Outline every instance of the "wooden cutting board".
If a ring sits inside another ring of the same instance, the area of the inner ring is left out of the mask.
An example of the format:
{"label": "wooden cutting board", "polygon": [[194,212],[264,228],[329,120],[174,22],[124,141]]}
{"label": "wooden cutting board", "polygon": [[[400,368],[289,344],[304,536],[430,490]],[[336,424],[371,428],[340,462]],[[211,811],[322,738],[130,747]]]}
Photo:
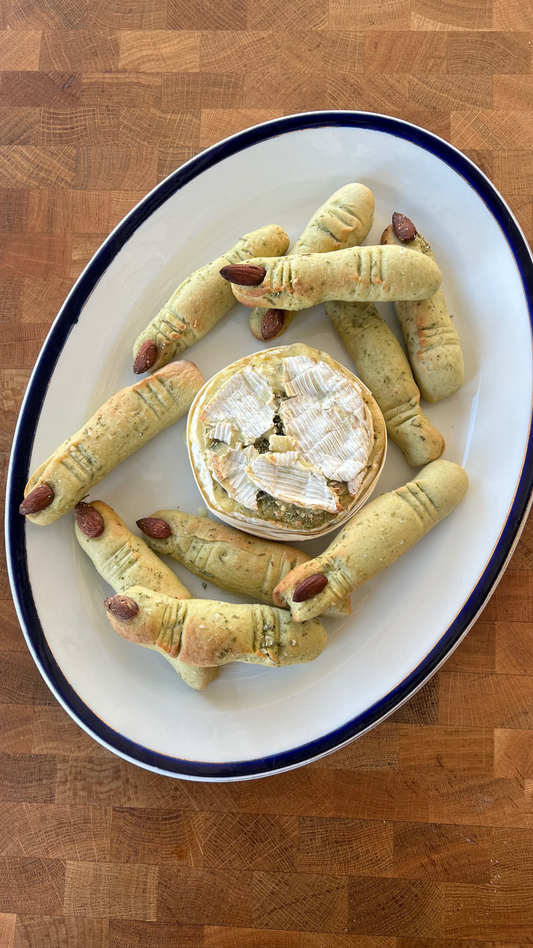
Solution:
{"label": "wooden cutting board", "polygon": [[[17,624],[4,568],[1,579],[0,666],[0,948],[429,948],[484,948],[533,944],[533,521],[529,521],[509,568],[482,617],[439,674],[391,719],[343,751],[296,772],[244,784],[197,785],[154,776],[117,759],[91,740],[64,713],[38,675]],[[527,0],[225,0],[0,0],[0,427],[2,458],[7,461],[22,393],[48,328],[73,281],[113,226],[154,185],[188,158],[232,132],[288,112],[327,108],[378,110],[423,125],[467,152],[497,184],[532,240],[533,154],[533,3]]]}

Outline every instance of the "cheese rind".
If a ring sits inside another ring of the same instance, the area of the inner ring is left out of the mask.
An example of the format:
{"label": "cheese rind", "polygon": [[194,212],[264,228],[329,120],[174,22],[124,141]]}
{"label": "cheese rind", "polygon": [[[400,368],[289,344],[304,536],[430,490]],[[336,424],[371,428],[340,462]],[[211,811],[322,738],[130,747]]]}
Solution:
{"label": "cheese rind", "polygon": [[292,396],[281,404],[280,413],[287,432],[298,444],[302,458],[322,472],[326,478],[355,485],[365,466],[370,453],[373,439],[372,415],[363,400],[359,389],[353,381],[323,362],[315,362],[307,357],[290,357],[284,360],[286,393]]}
{"label": "cheese rind", "polygon": [[341,509],[338,498],[333,489],[328,486],[326,478],[319,472],[299,462],[296,451],[277,455],[267,454],[259,455],[246,470],[249,479],[259,488],[280,501],[312,509],[321,509],[334,513]]}

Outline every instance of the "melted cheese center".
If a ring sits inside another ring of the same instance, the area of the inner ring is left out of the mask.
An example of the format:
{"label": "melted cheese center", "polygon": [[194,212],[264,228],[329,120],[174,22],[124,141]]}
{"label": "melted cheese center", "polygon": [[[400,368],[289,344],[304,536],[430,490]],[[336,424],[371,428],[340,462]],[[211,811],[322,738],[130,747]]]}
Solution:
{"label": "melted cheese center", "polygon": [[252,510],[258,510],[258,492],[263,491],[282,504],[292,504],[301,508],[324,510],[334,513],[342,509],[339,497],[341,485],[345,484],[351,496],[356,496],[362,484],[373,443],[372,418],[356,382],[324,362],[316,361],[306,355],[283,358],[282,391],[275,391],[267,374],[248,367],[232,376],[204,408],[200,417],[205,426],[209,447],[206,460],[213,477],[235,500]]}

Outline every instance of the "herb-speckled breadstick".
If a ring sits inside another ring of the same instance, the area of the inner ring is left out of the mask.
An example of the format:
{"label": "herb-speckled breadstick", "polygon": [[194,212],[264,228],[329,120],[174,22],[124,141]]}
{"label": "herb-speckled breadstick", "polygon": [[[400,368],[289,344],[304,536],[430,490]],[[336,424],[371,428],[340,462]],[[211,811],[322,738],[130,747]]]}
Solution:
{"label": "herb-speckled breadstick", "polygon": [[89,420],[84,427],[69,438],[37,469],[28,482],[20,512],[39,525],[50,524],[69,511],[109,472],[161,431],[181,418],[187,411],[204,381],[199,370],[192,362],[179,361],[114,394]]}
{"label": "herb-speckled breadstick", "polygon": [[259,255],[269,257],[284,254],[289,245],[289,239],[284,230],[276,225],[268,225],[239,238],[236,244],[220,257],[196,271],[179,286],[170,299],[136,340],[133,352],[135,373],[140,374],[154,367],[158,368],[168,363],[173,356],[189,347],[201,338],[229,311],[235,301],[230,289],[218,271],[227,264],[237,264]]}
{"label": "herb-speckled breadstick", "polygon": [[[292,249],[290,255],[306,253],[325,253],[360,245],[367,235],[372,225],[375,202],[371,191],[364,185],[357,183],[350,183],[340,188],[316,211]],[[265,310],[257,306],[250,313],[250,328],[253,335],[260,341],[270,341],[283,334],[297,313],[279,309]]]}
{"label": "herb-speckled breadstick", "polygon": [[364,246],[322,254],[311,254],[272,258],[255,258],[244,264],[222,268],[222,276],[231,281],[235,297],[244,305],[293,310],[304,309],[325,301],[367,302],[422,299],[434,295],[440,285],[441,275],[437,265],[428,257],[403,247],[389,246]]}
{"label": "herb-speckled breadstick", "polygon": [[400,447],[408,463],[414,466],[424,465],[440,457],[444,451],[445,443],[441,434],[431,423],[420,407],[420,393],[415,381],[408,361],[400,344],[385,322],[379,315],[374,304],[331,302],[326,304],[326,311],[356,366],[358,375],[374,396],[384,416],[389,437]]}
{"label": "herb-speckled breadstick", "polygon": [[426,466],[413,481],[370,502],[350,520],[322,555],[292,571],[274,590],[274,600],[279,606],[289,606],[293,618],[297,621],[304,621],[322,613],[327,608],[367,582],[406,552],[434,526],[451,513],[464,497],[468,486],[468,475],[459,465],[440,459]]}
{"label": "herb-speckled breadstick", "polygon": [[[395,310],[402,329],[414,375],[423,398],[430,403],[435,403],[452,394],[460,388],[464,381],[464,360],[458,335],[452,323],[443,293],[439,290],[425,300],[395,302]],[[382,244],[407,247],[433,261],[435,257],[430,246],[411,223],[411,229],[403,230],[397,225],[398,231],[403,238],[398,237],[392,223],[382,234]],[[401,215],[393,215],[405,222],[412,223]]]}
{"label": "herb-speckled breadstick", "polygon": [[[125,593],[130,587],[142,585],[156,593],[162,593],[180,600],[192,598],[190,593],[171,569],[159,559],[141,538],[131,533],[113,509],[101,501],[94,501],[90,504],[80,504],[76,509],[76,537],[81,547],[85,551],[104,580],[112,586],[116,593]],[[219,675],[219,668],[203,668],[191,667],[167,653],[163,652],[183,681],[195,690],[202,690]]]}
{"label": "herb-speckled breadstick", "polygon": [[273,667],[308,662],[318,657],[328,642],[323,627],[317,619],[300,624],[294,623],[287,611],[264,605],[236,605],[210,600],[178,600],[137,585],[127,590],[127,596],[115,596],[105,601],[109,621],[116,632],[131,641],[160,650],[193,666],[209,666],[226,664],[233,661],[251,662]]}
{"label": "herb-speckled breadstick", "polygon": [[[311,559],[308,555],[295,547],[250,536],[237,529],[206,518],[175,510],[160,510],[148,517],[136,522],[146,536],[147,545],[157,553],[170,556],[197,576],[233,593],[249,596],[255,600],[274,605],[273,589],[291,570]],[[347,615],[351,612],[350,601],[346,599],[328,611],[332,615]]]}

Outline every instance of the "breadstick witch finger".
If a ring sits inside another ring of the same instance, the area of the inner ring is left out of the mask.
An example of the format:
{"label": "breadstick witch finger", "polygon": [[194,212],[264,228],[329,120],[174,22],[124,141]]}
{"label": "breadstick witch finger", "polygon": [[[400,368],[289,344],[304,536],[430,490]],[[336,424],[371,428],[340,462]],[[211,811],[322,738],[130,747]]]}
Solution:
{"label": "breadstick witch finger", "polygon": [[[372,225],[374,210],[374,198],[371,191],[362,184],[351,183],[340,188],[316,211],[292,249],[290,255],[305,253],[325,253],[360,245],[367,235]],[[294,318],[297,312],[280,309],[270,309],[266,311],[262,308],[256,306],[250,313],[250,328],[253,335],[260,341],[269,341],[283,334]]]}
{"label": "breadstick witch finger", "polygon": [[373,303],[355,303],[327,302],[326,311],[356,366],[357,373],[365,385],[369,388],[383,413],[389,437],[400,447],[408,463],[414,466],[421,466],[439,458],[444,451],[445,443],[441,434],[431,423],[420,407],[420,393],[402,347],[383,319],[379,315]]}
{"label": "breadstick witch finger", "polygon": [[464,497],[468,486],[468,475],[459,465],[441,459],[431,463],[421,470],[415,479],[404,486],[382,495],[362,508],[341,531],[323,554],[296,569],[282,580],[274,590],[274,600],[278,605],[290,607],[292,618],[301,622],[322,613],[324,609],[366,583],[406,552],[434,526],[451,513]]}
{"label": "breadstick witch finger", "polygon": [[181,361],[172,364],[133,385],[117,392],[89,419],[85,426],[69,438],[37,469],[28,482],[20,512],[39,525],[51,524],[74,507],[105,475],[161,431],[181,418],[188,410],[196,394],[204,383],[201,373],[192,362]]}
{"label": "breadstick witch finger", "polygon": [[[149,517],[138,520],[137,524],[146,536],[147,545],[157,553],[167,555],[179,562],[197,576],[237,595],[245,595],[273,606],[273,589],[285,575],[297,566],[308,561],[310,557],[300,550],[286,544],[261,539],[215,521],[175,510],[160,510]],[[351,611],[350,602],[347,598],[330,610],[332,615],[347,615]]]}
{"label": "breadstick witch finger", "polygon": [[134,360],[133,371],[137,374],[166,365],[173,356],[189,347],[205,335],[229,310],[236,303],[231,290],[220,276],[219,272],[222,267],[241,263],[251,257],[260,256],[277,256],[286,252],[290,241],[284,230],[276,225],[268,225],[242,237],[222,256],[197,270],[182,283],[144,331],[140,334],[135,343],[133,353]]}
{"label": "breadstick witch finger", "polygon": [[[402,329],[414,375],[423,399],[434,404],[452,394],[460,388],[464,381],[464,360],[458,335],[452,323],[443,293],[439,290],[425,300],[395,302],[395,310]],[[405,246],[433,261],[435,257],[429,244],[417,231],[413,223],[403,215],[395,213],[393,217],[393,224],[386,228],[381,239],[383,244],[389,246]]]}
{"label": "breadstick witch finger", "polygon": [[[142,585],[156,593],[162,593],[180,600],[192,598],[190,593],[170,568],[160,560],[141,538],[131,533],[113,509],[101,501],[94,501],[90,504],[81,503],[75,508],[76,524],[76,537],[81,547],[85,551],[104,580],[119,594],[124,594],[132,586]],[[163,653],[183,681],[195,690],[202,690],[219,675],[219,668],[201,668],[191,667],[167,653]]]}
{"label": "breadstick witch finger", "polygon": [[202,666],[220,665],[235,661],[249,662],[269,666],[280,666],[308,662],[318,657],[328,642],[323,627],[317,619],[299,624],[292,622],[289,612],[264,605],[237,605],[207,600],[179,600],[140,586],[130,588],[124,596],[114,596],[105,601],[109,621],[116,632],[131,641],[160,650],[191,665]]}
{"label": "breadstick witch finger", "polygon": [[435,262],[428,257],[402,247],[364,246],[320,254],[313,253],[286,257],[254,258],[247,263],[223,268],[220,273],[231,282],[236,298],[245,305],[288,310],[304,309],[326,301],[367,302],[423,299],[436,293],[441,281],[441,274]]}

